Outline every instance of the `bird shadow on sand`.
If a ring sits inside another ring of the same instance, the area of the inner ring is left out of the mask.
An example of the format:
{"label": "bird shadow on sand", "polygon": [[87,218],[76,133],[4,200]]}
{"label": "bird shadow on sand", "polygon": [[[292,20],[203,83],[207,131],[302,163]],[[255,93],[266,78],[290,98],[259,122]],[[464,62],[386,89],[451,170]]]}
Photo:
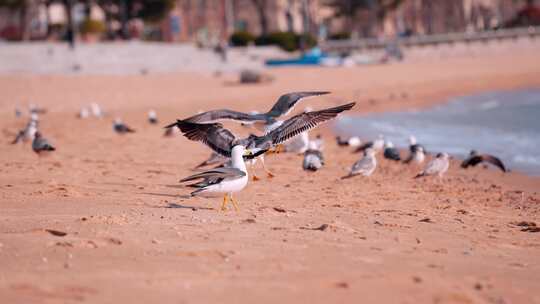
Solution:
{"label": "bird shadow on sand", "polygon": [[214,208],[204,207],[197,207],[193,206],[185,205],[174,203],[170,203],[166,206],[160,208],[175,209],[190,209],[194,211],[199,210],[214,210]]}
{"label": "bird shadow on sand", "polygon": [[174,194],[162,193],[146,192],[144,192],[139,194],[142,194],[154,196],[169,197],[174,198],[187,199],[191,198],[191,195],[182,195]]}

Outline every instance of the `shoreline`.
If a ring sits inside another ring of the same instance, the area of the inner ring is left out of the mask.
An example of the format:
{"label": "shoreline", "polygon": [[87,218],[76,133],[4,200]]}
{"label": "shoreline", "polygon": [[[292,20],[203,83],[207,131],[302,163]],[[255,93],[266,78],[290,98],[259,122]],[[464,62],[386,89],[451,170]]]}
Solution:
{"label": "shoreline", "polygon": [[[357,104],[352,114],[397,110],[432,105],[460,94],[525,86],[540,86],[540,62],[535,54],[517,52],[512,58],[496,55],[477,58],[451,58],[440,62],[395,64],[344,69],[301,68],[269,71],[277,80],[267,85],[225,85],[229,79],[186,75],[86,76],[0,76],[0,118],[5,148],[0,151],[0,258],[4,262],[0,282],[0,297],[9,302],[199,302],[244,303],[351,302],[362,298],[366,302],[393,303],[400,301],[414,303],[540,303],[540,294],[535,282],[540,281],[540,245],[533,225],[540,225],[540,178],[475,168],[463,171],[454,160],[442,183],[429,179],[412,179],[421,168],[405,166],[379,158],[379,166],[371,178],[340,179],[360,156],[336,145],[330,123],[310,133],[324,135],[326,167],[312,174],[301,170],[302,156],[281,153],[267,159],[267,165],[277,176],[268,179],[258,166],[255,170],[263,180],[249,183],[236,197],[241,211],[218,212],[220,198],[186,198],[189,189],[178,187],[178,180],[192,173],[191,168],[210,154],[208,148],[179,136],[164,139],[162,125],[204,109],[229,108],[245,111],[267,109],[282,92],[334,88],[334,94],[311,99],[295,107],[295,114],[307,106],[317,109],[356,100]],[[40,128],[58,149],[48,157],[38,158],[27,144],[7,145],[14,133],[26,123],[26,118],[14,119],[13,108],[31,101],[50,110],[41,117]],[[104,118],[76,119],[78,110],[92,102],[98,102],[109,115]],[[112,118],[119,116],[138,132],[120,137],[112,131]],[[157,110],[159,126],[148,125],[145,115],[150,108]],[[230,123],[233,132],[245,134],[248,130]],[[407,99],[389,98],[406,91]],[[46,229],[67,233],[59,237]]]}

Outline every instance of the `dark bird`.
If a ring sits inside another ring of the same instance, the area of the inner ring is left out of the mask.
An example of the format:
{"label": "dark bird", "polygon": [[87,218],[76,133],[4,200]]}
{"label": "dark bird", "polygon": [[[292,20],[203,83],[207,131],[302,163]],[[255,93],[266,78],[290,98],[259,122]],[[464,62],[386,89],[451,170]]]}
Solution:
{"label": "dark bird", "polygon": [[44,138],[40,132],[36,132],[35,135],[34,139],[32,143],[32,147],[33,151],[40,155],[45,152],[55,151],[56,149]]}
{"label": "dark bird", "polygon": [[420,164],[424,162],[426,153],[423,145],[417,143],[416,139],[414,136],[410,136],[409,139],[409,156],[403,161],[405,164],[409,164],[412,162],[415,164]]}
{"label": "dark bird", "polygon": [[394,147],[393,143],[389,141],[388,140],[385,144],[384,152],[383,156],[387,159],[396,161],[400,161],[401,159],[400,153],[398,149]]}
{"label": "dark bird", "polygon": [[502,161],[498,158],[492,155],[486,154],[479,154],[476,150],[472,150],[467,158],[462,162],[461,167],[466,169],[470,166],[474,167],[475,166],[483,162],[486,162],[493,165],[497,167],[502,171],[504,172],[508,172],[505,166]]}
{"label": "dark bird", "polygon": [[120,134],[130,133],[134,133],[135,131],[135,130],[131,128],[124,123],[122,121],[120,118],[116,118],[113,122],[113,130]]}
{"label": "dark bird", "polygon": [[370,148],[374,150],[375,150],[375,152],[382,150],[384,147],[384,137],[381,135],[380,134],[376,140],[367,142],[361,145],[357,148],[356,148],[354,152],[356,153],[360,152],[364,152],[366,150]]}

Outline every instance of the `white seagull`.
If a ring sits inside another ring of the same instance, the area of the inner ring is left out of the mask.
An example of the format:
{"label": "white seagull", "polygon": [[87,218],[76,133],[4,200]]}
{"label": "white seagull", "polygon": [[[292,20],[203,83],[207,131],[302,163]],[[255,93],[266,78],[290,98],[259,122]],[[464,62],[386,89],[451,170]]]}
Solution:
{"label": "white seagull", "polygon": [[367,148],[364,152],[364,156],[358,162],[354,163],[348,175],[342,177],[342,179],[349,178],[357,175],[361,175],[365,177],[369,177],[375,170],[377,166],[377,161],[375,156],[376,152],[373,148]]}
{"label": "white seagull", "polygon": [[449,168],[449,155],[446,153],[438,153],[435,158],[428,163],[422,172],[414,177],[417,178],[428,176],[432,176],[437,175],[440,180]]}

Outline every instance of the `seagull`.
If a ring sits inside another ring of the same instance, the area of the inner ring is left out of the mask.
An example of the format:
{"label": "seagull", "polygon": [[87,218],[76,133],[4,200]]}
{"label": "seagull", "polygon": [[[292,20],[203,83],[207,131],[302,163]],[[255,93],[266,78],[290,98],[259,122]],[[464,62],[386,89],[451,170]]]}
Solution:
{"label": "seagull", "polygon": [[469,155],[469,157],[462,162],[461,167],[466,169],[470,166],[474,167],[475,166],[480,163],[485,162],[489,163],[497,167],[502,171],[504,172],[508,172],[502,161],[498,158],[492,155],[486,154],[479,154],[476,150],[472,150]]}
{"label": "seagull", "polygon": [[81,119],[85,119],[89,117],[90,113],[88,109],[89,108],[84,107],[82,108],[81,108],[79,113],[78,113],[77,117]]}
{"label": "seagull", "polygon": [[[354,102],[335,107],[311,112],[302,113],[292,117],[282,123],[279,127],[264,135],[258,136],[252,134],[246,138],[240,139],[236,138],[234,134],[224,128],[222,124],[218,123],[209,123],[203,124],[180,120],[165,127],[166,128],[171,128],[176,125],[188,139],[195,141],[199,141],[207,145],[214,151],[226,157],[231,157],[231,151],[233,146],[241,145],[254,152],[255,157],[262,156],[264,152],[273,149],[279,151],[279,146],[285,142],[305,131],[307,131],[315,127],[319,124],[334,118],[343,111],[350,110],[355,104]],[[261,157],[261,161],[264,168],[264,163]]]}
{"label": "seagull", "polygon": [[33,113],[30,120],[27,124],[24,129],[20,130],[17,134],[16,138],[10,143],[12,144],[16,144],[22,141],[25,142],[34,140],[37,131],[39,119],[38,121],[38,115],[34,113]]}
{"label": "seagull", "polygon": [[415,178],[420,178],[420,177],[436,175],[441,179],[446,171],[448,170],[449,166],[449,155],[446,153],[438,153],[435,158],[428,163],[422,172],[415,176]]}
{"label": "seagull", "polygon": [[245,188],[248,182],[248,174],[243,156],[251,154],[251,151],[246,149],[243,145],[234,145],[230,150],[232,163],[231,167],[216,168],[189,176],[179,181],[182,183],[198,180],[198,182],[188,185],[188,187],[196,188],[196,190],[190,193],[193,196],[204,193],[224,193],[223,202],[221,206],[221,210],[226,211],[227,199],[228,197],[237,212],[239,207],[233,197],[233,193],[239,192]]}
{"label": "seagull", "polygon": [[[204,167],[206,167],[212,165],[216,165],[220,166],[227,162],[227,158],[224,156],[218,153],[213,151],[207,160],[206,160],[194,167],[194,169],[198,169]],[[166,129],[169,130],[171,129]]]}
{"label": "seagull", "polygon": [[427,152],[424,146],[418,143],[417,144],[417,140],[415,136],[411,135],[408,140],[409,140],[409,149],[411,152],[411,153],[415,151],[420,147],[421,147],[424,153],[428,153]]}
{"label": "seagull", "polygon": [[386,159],[397,161],[400,161],[401,159],[400,153],[398,149],[394,147],[393,143],[389,141],[387,141],[384,146],[384,154],[383,154]]}
{"label": "seagull", "polygon": [[317,142],[311,141],[309,144],[309,148],[304,152],[303,167],[304,170],[315,171],[319,170],[324,164],[324,158],[322,153],[319,149],[319,144],[318,146]]}
{"label": "seagull", "polygon": [[356,153],[358,152],[362,152],[369,148],[372,148],[376,152],[382,150],[384,147],[384,139],[383,135],[379,135],[377,139],[373,141],[367,142],[359,146],[354,152]]}
{"label": "seagull", "polygon": [[44,138],[40,132],[36,132],[32,143],[32,147],[33,151],[37,153],[38,155],[42,155],[42,153],[47,152],[55,151],[56,149]]}
{"label": "seagull", "polygon": [[94,116],[100,118],[103,116],[103,113],[100,107],[97,103],[91,103],[90,106],[91,111]]}
{"label": "seagull", "polygon": [[353,136],[346,139],[342,138],[341,136],[337,136],[336,139],[338,146],[344,146],[357,147],[361,145],[362,143],[362,142],[358,136]]}
{"label": "seagull", "polygon": [[212,123],[221,120],[229,120],[238,121],[245,124],[254,124],[265,132],[269,132],[279,126],[282,122],[276,119],[279,117],[289,114],[301,99],[329,94],[331,92],[323,91],[315,91],[311,92],[295,92],[282,95],[268,112],[257,114],[251,114],[224,109],[203,112],[185,119],[184,121],[195,123]]}
{"label": "seagull", "polygon": [[348,175],[342,177],[342,179],[349,178],[357,175],[361,175],[367,177],[369,177],[375,170],[377,166],[377,163],[375,155],[376,153],[375,149],[371,148],[367,148],[364,152],[364,156],[358,162],[354,163]]}
{"label": "seagull", "polygon": [[158,122],[157,115],[155,111],[154,110],[150,110],[148,113],[148,120],[150,124],[157,124]]}
{"label": "seagull", "polygon": [[403,161],[405,164],[409,164],[412,162],[415,164],[420,164],[424,162],[425,158],[425,152],[423,146],[419,145],[411,145],[410,148],[410,153],[408,157],[408,158]]}
{"label": "seagull", "polygon": [[130,133],[134,133],[135,131],[135,130],[131,128],[124,123],[122,121],[120,118],[116,118],[113,122],[113,130],[120,134]]}

